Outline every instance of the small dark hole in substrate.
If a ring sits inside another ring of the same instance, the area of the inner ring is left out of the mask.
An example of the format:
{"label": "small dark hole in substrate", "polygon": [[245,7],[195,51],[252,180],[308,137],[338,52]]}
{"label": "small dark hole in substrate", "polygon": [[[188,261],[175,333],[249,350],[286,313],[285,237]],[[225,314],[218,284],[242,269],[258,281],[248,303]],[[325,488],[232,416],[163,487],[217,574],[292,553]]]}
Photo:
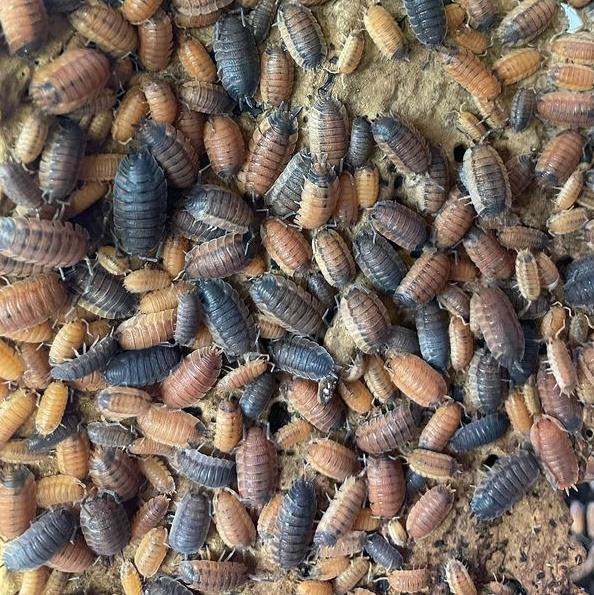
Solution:
{"label": "small dark hole in substrate", "polygon": [[499,458],[496,454],[492,454],[490,455],[489,455],[482,461],[482,465],[486,466],[490,468],[491,467],[496,463]]}
{"label": "small dark hole in substrate", "polygon": [[591,428],[587,428],[584,433],[586,438],[588,439],[592,439],[594,436],[594,430]]}
{"label": "small dark hole in substrate", "polygon": [[458,144],[454,146],[453,152],[454,158],[457,163],[461,163],[463,160],[464,155],[466,151],[466,146],[462,144]]}
{"label": "small dark hole in substrate", "polygon": [[271,406],[270,411],[268,418],[271,433],[273,433],[285,425],[291,420],[291,416],[287,408],[287,404],[283,402],[276,402]]}
{"label": "small dark hole in substrate", "polygon": [[394,181],[394,188],[397,189],[401,187],[402,187],[404,179],[403,176],[397,175]]}

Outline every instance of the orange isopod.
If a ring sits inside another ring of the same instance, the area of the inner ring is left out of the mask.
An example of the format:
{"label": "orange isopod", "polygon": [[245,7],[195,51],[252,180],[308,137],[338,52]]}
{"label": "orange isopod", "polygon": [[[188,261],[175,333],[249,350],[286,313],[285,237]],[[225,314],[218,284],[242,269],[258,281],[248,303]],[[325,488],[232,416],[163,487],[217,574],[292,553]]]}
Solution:
{"label": "orange isopod", "polygon": [[188,35],[184,35],[180,40],[177,50],[177,54],[183,69],[191,79],[212,83],[217,81],[217,73],[215,64],[206,49],[200,41]]}
{"label": "orange isopod", "polygon": [[594,37],[590,31],[582,31],[572,34],[559,36],[554,38],[551,43],[550,48],[551,53],[556,57],[567,60],[574,63],[594,66]]}
{"label": "orange isopod", "polygon": [[61,421],[68,402],[69,392],[68,388],[63,382],[55,381],[49,384],[45,389],[39,403],[35,418],[35,429],[42,435],[46,435],[54,431],[59,425]]}
{"label": "orange isopod", "polygon": [[170,61],[173,49],[173,28],[171,20],[167,13],[160,10],[138,26],[138,57],[143,67],[147,70],[152,72],[156,72],[166,69]]}
{"label": "orange isopod", "polygon": [[89,463],[90,447],[86,432],[81,431],[73,435],[58,443],[56,447],[56,462],[60,473],[72,476],[82,480],[86,477],[89,469]]}
{"label": "orange isopod", "polygon": [[444,450],[450,439],[459,427],[463,410],[461,405],[453,400],[440,406],[431,417],[423,429],[419,438],[419,447],[439,452]]}
{"label": "orange isopod", "polygon": [[475,97],[486,99],[494,99],[500,94],[501,90],[500,83],[490,70],[486,67],[484,63],[470,51],[464,48],[450,49],[443,48],[439,53],[443,65],[446,72],[467,91]]}
{"label": "orange isopod", "polygon": [[132,25],[139,25],[144,21],[153,16],[160,7],[163,1],[164,0],[124,0],[121,5],[121,9],[124,16]]}
{"label": "orange isopod", "polygon": [[220,490],[215,493],[212,502],[215,522],[217,531],[223,542],[228,548],[239,549],[249,547],[255,542],[256,536],[256,529],[252,520],[248,512],[237,496],[229,490]]}
{"label": "orange isopod", "polygon": [[63,504],[67,504],[80,502],[86,494],[86,489],[84,484],[77,478],[67,475],[53,475],[41,478],[37,482],[37,489],[36,491],[37,505],[42,508],[47,508]]}
{"label": "orange isopod", "polygon": [[310,438],[314,430],[313,426],[308,421],[299,419],[290,422],[279,429],[274,435],[274,440],[280,450],[289,450],[302,443]]}
{"label": "orange isopod", "polygon": [[18,389],[0,403],[0,419],[2,419],[2,423],[0,427],[0,446],[5,444],[14,434],[29,418],[34,412],[36,405],[36,399],[35,394],[24,389]]}
{"label": "orange isopod", "polygon": [[296,273],[304,272],[309,266],[313,253],[309,243],[305,237],[297,228],[290,226],[277,218],[268,218],[261,224],[261,235],[263,246],[285,274],[292,276]]}
{"label": "orange isopod", "polygon": [[398,24],[394,18],[385,8],[378,4],[369,6],[364,16],[364,26],[381,55],[388,60],[396,61],[404,58],[407,54],[407,48],[406,39]]}
{"label": "orange isopod", "polygon": [[177,99],[169,83],[161,79],[149,79],[142,83],[141,87],[147,103],[150,116],[152,120],[172,124],[175,122],[178,111],[178,104]]}
{"label": "orange isopod", "polygon": [[82,48],[67,51],[57,58],[46,65],[36,70],[31,82],[29,92],[34,103],[46,113],[63,114],[73,111],[83,106],[97,96],[106,84],[109,77],[109,63],[107,59],[101,52],[92,49]]}
{"label": "orange isopod", "polygon": [[523,393],[521,388],[514,388],[509,394],[504,403],[506,412],[515,431],[526,436],[529,436],[533,421],[533,417],[526,404]]}
{"label": "orange isopod", "polygon": [[23,373],[25,369],[25,365],[20,355],[11,347],[5,342],[0,339],[0,378],[11,381],[16,381]]}
{"label": "orange isopod", "polygon": [[475,30],[468,28],[462,28],[452,33],[452,39],[457,45],[470,51],[474,54],[480,55],[487,51],[490,45],[490,39],[484,32]]}
{"label": "orange isopod", "polygon": [[134,562],[139,573],[144,577],[151,577],[157,573],[167,553],[168,548],[167,541],[167,529],[163,527],[155,527],[145,534],[138,545],[134,557]]}
{"label": "orange isopod", "polygon": [[548,69],[547,74],[549,81],[561,88],[573,91],[586,91],[594,88],[594,69],[588,65],[580,64],[553,64]]}
{"label": "orange isopod", "polygon": [[150,456],[138,459],[138,465],[141,472],[155,489],[159,492],[165,494],[172,494],[175,490],[175,482],[173,477],[169,470],[163,461],[154,456]]}
{"label": "orange isopod", "polygon": [[414,354],[402,353],[391,353],[388,359],[387,365],[393,384],[409,398],[423,407],[431,407],[442,402],[447,394],[447,385],[443,376],[422,359]]}
{"label": "orange isopod", "polygon": [[141,579],[133,563],[129,560],[123,560],[120,569],[119,576],[122,589],[123,595],[141,595],[142,591],[142,584]]}
{"label": "orange isopod", "polygon": [[357,455],[352,449],[330,439],[321,439],[310,442],[306,455],[306,459],[311,466],[318,472],[337,481],[343,481],[350,475],[355,475],[359,472],[360,468]]}
{"label": "orange isopod", "polygon": [[223,376],[216,384],[216,392],[219,394],[229,393],[239,389],[260,376],[268,369],[268,358],[264,356],[259,356],[254,359],[250,359],[244,363],[233,369]]}
{"label": "orange isopod", "polygon": [[173,309],[148,314],[140,313],[126,320],[119,325],[116,330],[116,337],[120,345],[125,349],[143,349],[155,346],[165,342],[173,338],[177,316],[177,311]]}
{"label": "orange isopod", "polygon": [[115,116],[112,126],[112,137],[117,141],[121,143],[127,143],[132,139],[143,118],[148,114],[148,105],[144,94],[142,90],[139,86],[129,88],[123,97],[117,110]]}
{"label": "orange isopod", "polygon": [[378,168],[373,164],[366,164],[366,165],[356,168],[354,174],[354,181],[359,208],[371,208],[377,201],[379,197],[380,177]]}
{"label": "orange isopod", "polygon": [[245,142],[241,130],[236,121],[227,116],[211,116],[206,123],[204,129],[204,144],[213,172],[224,180],[236,175],[244,162],[246,154]]}
{"label": "orange isopod", "polygon": [[185,447],[199,442],[201,434],[200,429],[202,425],[199,419],[188,413],[183,411],[173,411],[166,407],[151,406],[148,411],[137,417],[138,425],[144,434],[148,437],[156,441],[170,446]]}
{"label": "orange isopod", "polygon": [[366,368],[363,376],[365,383],[374,396],[382,403],[384,403],[392,399],[396,396],[397,392],[396,388],[392,382],[389,374],[385,367],[384,361],[378,356],[368,356],[366,359]]}
{"label": "orange isopod", "polygon": [[134,294],[147,292],[168,287],[171,283],[171,278],[168,272],[163,270],[145,268],[130,272],[124,279],[123,284],[127,291]]}
{"label": "orange isopod", "polygon": [[48,17],[44,3],[40,0],[21,0],[0,7],[0,23],[5,41],[11,54],[25,55],[39,50],[47,38],[48,30]]}
{"label": "orange isopod", "polygon": [[368,413],[372,407],[373,396],[369,389],[359,379],[351,382],[339,382],[338,387],[338,392],[345,403],[350,410],[360,414]]}
{"label": "orange isopod", "polygon": [[19,131],[14,145],[13,154],[16,160],[26,164],[36,160],[40,156],[49,132],[50,121],[48,117],[41,112],[36,110],[31,110],[20,123]]}

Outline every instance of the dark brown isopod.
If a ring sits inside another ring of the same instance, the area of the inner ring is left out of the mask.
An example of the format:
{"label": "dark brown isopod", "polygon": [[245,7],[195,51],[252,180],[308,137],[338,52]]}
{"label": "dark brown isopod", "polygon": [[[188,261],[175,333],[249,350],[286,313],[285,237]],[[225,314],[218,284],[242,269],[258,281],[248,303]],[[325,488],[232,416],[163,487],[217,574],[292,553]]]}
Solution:
{"label": "dark brown isopod", "polygon": [[510,368],[521,361],[524,354],[525,343],[523,333],[516,313],[511,303],[505,294],[500,289],[493,287],[483,287],[474,293],[471,299],[472,324],[478,328],[483,335],[486,344],[493,355],[503,366]]}
{"label": "dark brown isopod", "polygon": [[533,39],[545,30],[551,22],[556,12],[558,4],[555,0],[526,0],[518,5],[505,16],[497,29],[496,34],[500,41],[503,45],[516,46],[522,45]]}
{"label": "dark brown isopod", "polygon": [[249,231],[245,233],[230,233],[195,246],[187,255],[186,262],[186,272],[190,277],[198,279],[212,279],[228,277],[238,272],[248,264],[255,252],[257,245],[253,232]]}
{"label": "dark brown isopod", "polygon": [[464,155],[463,172],[463,182],[469,192],[474,207],[479,217],[493,217],[501,214],[508,210],[511,205],[511,191],[507,171],[502,159],[494,148],[487,144],[479,144],[467,149]]}
{"label": "dark brown isopod", "polygon": [[519,132],[525,130],[532,122],[537,101],[534,89],[528,88],[520,88],[514,95],[510,109],[510,118],[509,116],[510,125],[514,131]]}
{"label": "dark brown isopod", "polygon": [[139,143],[147,148],[155,158],[164,171],[169,183],[175,188],[187,188],[195,181],[197,174],[198,157],[195,152],[193,147],[183,134],[171,125],[147,120],[139,130],[136,137]]}
{"label": "dark brown isopod", "polygon": [[395,201],[380,201],[375,204],[371,212],[370,218],[373,228],[382,235],[399,246],[407,250],[412,251],[419,249],[425,242],[427,238],[427,230],[426,225],[423,219],[419,214],[405,206]]}
{"label": "dark brown isopod", "polygon": [[301,150],[292,157],[266,193],[265,196],[266,205],[270,208],[272,214],[280,218],[284,218],[295,215],[298,211],[301,200],[302,187],[311,165],[311,158],[309,154],[306,150]]}
{"label": "dark brown isopod", "polygon": [[407,307],[419,306],[428,303],[446,286],[450,271],[450,260],[447,255],[437,252],[429,251],[422,254],[414,263],[398,287],[395,293],[395,298]]}
{"label": "dark brown isopod", "polygon": [[84,135],[80,127],[72,120],[62,117],[57,119],[55,126],[51,130],[42,153],[39,167],[39,180],[40,186],[46,196],[52,200],[61,200],[67,197],[74,188],[78,177],[78,173],[84,152],[85,144]]}
{"label": "dark brown isopod", "polygon": [[130,539],[130,526],[125,509],[115,498],[107,494],[103,494],[87,500],[82,504],[80,512],[80,523],[82,532],[86,542],[96,554],[104,556],[113,556],[122,550],[128,543]]}
{"label": "dark brown isopod", "polygon": [[259,509],[271,498],[275,491],[278,476],[276,448],[273,442],[268,439],[264,429],[258,426],[252,426],[247,432],[244,439],[240,444],[236,452],[237,484],[240,497],[252,507]]}
{"label": "dark brown isopod", "polygon": [[349,146],[346,160],[354,169],[365,165],[369,158],[373,149],[373,137],[369,121],[365,117],[357,116],[352,123]]}
{"label": "dark brown isopod", "polygon": [[248,579],[248,568],[243,562],[198,560],[180,561],[179,568],[179,575],[182,581],[188,584],[193,588],[198,589],[205,593],[222,593],[236,590],[244,584]]}
{"label": "dark brown isopod", "polygon": [[39,49],[45,41],[48,33],[48,17],[45,5],[42,0],[20,0],[11,4],[3,5],[0,9],[0,22],[5,40],[10,54],[26,55]]}
{"label": "dark brown isopod", "polygon": [[340,312],[347,330],[357,346],[364,353],[374,353],[383,345],[390,323],[389,313],[378,295],[374,292],[356,287],[352,287],[342,297],[340,305]]}
{"label": "dark brown isopod", "polygon": [[310,108],[308,125],[310,137],[310,149],[313,154],[319,157],[324,155],[331,166],[338,167],[347,153],[349,142],[349,124],[346,109],[339,100],[323,92],[319,92],[317,98]]}
{"label": "dark brown isopod", "polygon": [[116,494],[121,501],[131,500],[137,493],[141,483],[141,477],[135,460],[131,458],[123,452],[119,450],[109,448],[105,449],[99,447],[95,449],[89,463],[89,473],[93,481],[100,489]]}
{"label": "dark brown isopod", "polygon": [[291,281],[278,275],[267,274],[253,281],[250,288],[250,294],[258,309],[289,331],[304,335],[315,335],[321,331],[323,324],[324,307],[314,296]]}
{"label": "dark brown isopod", "polygon": [[18,207],[22,207],[28,209],[34,209],[43,206],[43,197],[42,192],[37,183],[35,176],[20,164],[11,160],[0,162],[0,186],[4,195]]}
{"label": "dark brown isopod", "polygon": [[327,49],[325,40],[320,26],[316,18],[311,11],[300,3],[291,2],[279,7],[277,22],[282,39],[294,61],[301,67],[307,70],[314,69],[320,66],[326,56]]}
{"label": "dark brown isopod", "polygon": [[66,222],[53,221],[20,217],[2,217],[0,221],[0,252],[6,256],[19,260],[52,267],[67,267],[75,264],[86,255],[88,248],[88,232],[79,225]]}
{"label": "dark brown isopod", "polygon": [[418,413],[418,408],[413,404],[404,402],[387,412],[376,416],[364,422],[357,427],[355,435],[357,446],[362,450],[370,454],[382,454],[402,447],[413,440],[418,433],[416,418]]}
{"label": "dark brown isopod", "polygon": [[396,167],[400,171],[404,173],[414,173],[421,174],[428,171],[430,160],[430,150],[427,141],[416,127],[399,115],[378,117],[371,124],[373,136],[378,146]]}

